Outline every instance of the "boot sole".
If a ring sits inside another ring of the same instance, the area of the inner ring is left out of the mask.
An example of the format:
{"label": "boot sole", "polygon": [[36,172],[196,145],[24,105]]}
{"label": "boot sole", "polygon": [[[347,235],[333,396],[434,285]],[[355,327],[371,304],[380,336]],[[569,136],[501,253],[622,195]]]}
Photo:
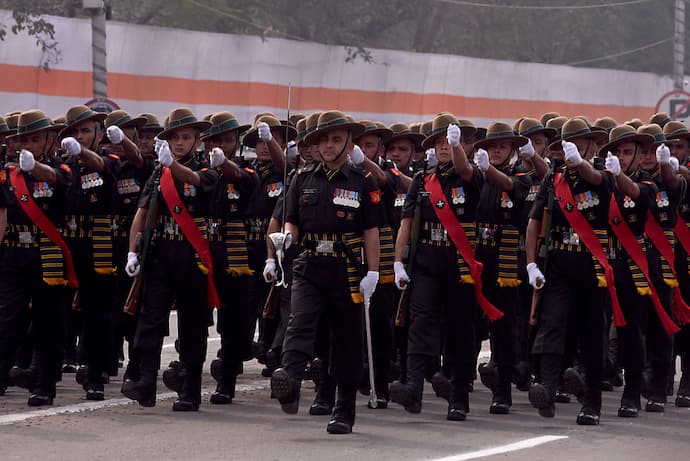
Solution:
{"label": "boot sole", "polygon": [[528,392],[528,397],[530,402],[534,408],[538,409],[539,415],[543,417],[555,417],[555,408],[549,395],[545,388],[540,385],[532,385]]}
{"label": "boot sole", "polygon": [[432,376],[431,381],[432,387],[437,397],[449,401],[450,397],[451,389],[451,385],[448,379],[444,376],[437,373]]}
{"label": "boot sole", "polygon": [[298,411],[299,402],[294,400],[292,386],[289,375],[283,370],[277,370],[271,377],[270,386],[271,384],[271,391],[273,395],[279,402],[283,411],[288,414],[296,414]]}
{"label": "boot sole", "polygon": [[412,399],[407,391],[403,389],[396,386],[392,386],[390,390],[390,400],[403,406],[406,411],[410,413],[417,414],[421,413],[421,401],[416,401]]}
{"label": "boot sole", "polygon": [[585,391],[585,383],[583,378],[581,374],[576,370],[572,368],[565,369],[563,376],[563,386],[567,393],[574,395],[579,401],[583,398]]}

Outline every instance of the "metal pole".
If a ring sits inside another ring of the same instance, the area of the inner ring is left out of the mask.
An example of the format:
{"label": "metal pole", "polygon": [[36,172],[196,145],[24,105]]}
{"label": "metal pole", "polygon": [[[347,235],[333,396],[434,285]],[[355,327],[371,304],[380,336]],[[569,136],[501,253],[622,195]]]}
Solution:
{"label": "metal pole", "polygon": [[685,71],[684,72],[685,61],[685,0],[676,0],[675,15],[675,28],[673,65],[674,87],[677,89],[684,89]]}
{"label": "metal pole", "polygon": [[107,98],[107,63],[106,40],[106,16],[105,9],[103,6],[97,9],[91,9],[92,17],[92,65],[93,87],[93,98]]}

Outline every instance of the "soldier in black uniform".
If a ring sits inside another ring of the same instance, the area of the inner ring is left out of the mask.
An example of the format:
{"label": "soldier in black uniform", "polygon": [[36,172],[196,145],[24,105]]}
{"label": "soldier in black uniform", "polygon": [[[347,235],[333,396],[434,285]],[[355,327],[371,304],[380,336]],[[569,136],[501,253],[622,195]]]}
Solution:
{"label": "soldier in black uniform", "polygon": [[[140,310],[134,342],[135,351],[139,359],[139,380],[127,379],[123,384],[122,393],[146,407],[155,405],[157,375],[160,363],[163,340],[168,333],[169,313],[174,300],[177,307],[180,360],[187,371],[179,397],[173,404],[173,411],[198,411],[201,398],[201,375],[207,347],[207,329],[211,315],[210,307],[218,307],[219,302],[213,281],[213,268],[206,238],[211,197],[218,180],[218,174],[215,169],[199,162],[195,157],[195,150],[200,144],[200,133],[211,126],[210,122],[199,121],[189,108],[177,108],[170,113],[165,129],[159,134],[156,148],[159,166],[147,183],[139,201],[139,208],[134,218],[130,232],[130,250],[127,256],[126,272],[131,276],[137,275],[140,269],[135,240],[136,233],[143,232],[153,194],[159,194],[159,212],[156,221],[155,243],[147,256],[144,272],[143,301]],[[160,190],[153,190],[159,179]]]}
{"label": "soldier in black uniform", "polygon": [[248,168],[241,168],[232,160],[239,145],[239,137],[251,126],[240,125],[235,116],[227,112],[218,112],[211,117],[212,127],[204,133],[203,141],[210,152],[210,160],[220,174],[211,209],[211,219],[209,223],[209,239],[213,262],[215,279],[222,305],[217,312],[218,320],[217,329],[221,337],[221,376],[215,391],[211,395],[210,400],[211,404],[230,404],[234,398],[237,375],[243,361],[251,358],[251,344],[252,338],[246,327],[251,317],[248,302],[248,280],[250,273],[248,262],[244,216],[258,181],[256,173]]}
{"label": "soldier in black uniform", "polygon": [[478,228],[478,244],[476,250],[477,259],[484,264],[482,276],[487,298],[504,313],[504,317],[490,324],[490,337],[492,345],[492,361],[497,364],[497,373],[490,410],[491,414],[507,414],[512,405],[511,380],[515,365],[516,325],[516,314],[520,302],[518,286],[521,282],[518,273],[518,258],[521,210],[533,183],[528,172],[517,167],[518,152],[534,161],[543,161],[535,152],[528,138],[514,134],[509,125],[501,122],[496,122],[489,125],[485,139],[475,143],[474,161],[485,174],[486,180],[481,190],[476,217]]}
{"label": "soldier in black uniform", "polygon": [[[438,371],[443,335],[447,333],[444,343],[445,357],[450,373],[451,386],[447,419],[452,420],[464,420],[469,411],[468,384],[472,377],[475,349],[473,318],[476,307],[474,281],[469,268],[473,261],[465,261],[458,251],[470,251],[475,239],[475,214],[484,177],[480,171],[469,162],[460,144],[461,130],[455,117],[447,113],[434,117],[431,134],[423,141],[423,149],[434,147],[439,162],[433,174],[417,173],[405,199],[401,223],[396,242],[395,277],[398,288],[411,290],[410,297],[409,330],[406,382],[394,382],[390,387],[392,400],[404,406],[408,412],[420,413],[424,380]],[[414,273],[407,274],[403,264],[405,247],[409,244],[416,205],[421,207],[420,231],[414,262]],[[467,248],[458,249],[450,238],[447,226],[452,226],[466,236]],[[421,204],[417,204],[419,195],[430,191],[427,183],[438,180],[444,197],[432,199],[430,195],[421,197]],[[448,206],[453,211],[450,223],[442,223],[435,208],[442,209]]]}
{"label": "soldier in black uniform", "polygon": [[38,366],[35,386],[28,400],[28,406],[52,405],[56,394],[56,386],[61,366],[64,323],[63,313],[56,301],[65,297],[67,284],[75,286],[77,281],[72,259],[60,234],[64,216],[64,199],[70,180],[69,169],[51,150],[58,131],[50,118],[37,109],[20,114],[15,140],[20,148],[19,163],[0,170],[0,207],[3,211],[0,239],[0,369],[5,371],[10,353],[23,338],[30,317],[35,355]]}
{"label": "soldier in black uniform", "polygon": [[68,136],[62,140],[62,150],[68,157],[67,164],[71,170],[71,185],[67,197],[65,230],[75,262],[80,287],[79,296],[83,319],[82,342],[82,353],[86,354],[87,376],[83,383],[88,400],[104,400],[104,384],[111,354],[111,309],[109,303],[104,303],[103,299],[111,300],[114,295],[116,266],[113,257],[111,218],[111,205],[112,191],[121,168],[119,155],[111,154],[101,154],[97,152],[104,135],[102,122],[106,114],[94,112],[86,106],[80,105],[69,108],[66,117],[66,125],[59,136]]}
{"label": "soldier in black uniform", "polygon": [[248,240],[249,264],[253,272],[249,280],[249,306],[255,312],[248,325],[249,331],[253,336],[257,319],[259,319],[259,340],[254,346],[254,354],[263,364],[268,349],[272,343],[277,323],[268,319],[265,323],[260,316],[269,291],[269,286],[261,276],[267,259],[266,242],[266,230],[279,197],[284,193],[284,177],[286,161],[283,151],[289,141],[294,140],[296,133],[294,127],[287,127],[271,113],[257,116],[253,128],[246,132],[242,141],[245,146],[255,148],[257,157],[252,166],[259,178],[259,183],[253,194],[246,213],[245,220]]}
{"label": "soldier in black uniform", "polygon": [[[110,355],[111,360],[108,369],[110,376],[116,375],[118,362],[122,355],[123,339],[127,338],[130,348],[130,358],[132,350],[131,345],[136,325],[134,317],[123,312],[123,307],[131,285],[131,280],[124,271],[129,247],[129,230],[136,211],[140,194],[154,167],[154,156],[150,153],[144,156],[137,146],[139,129],[146,123],[147,119],[143,117],[132,118],[125,110],[116,110],[108,114],[104,122],[108,140],[103,145],[107,152],[119,156],[121,163],[121,168],[113,186],[111,202],[111,225],[113,240],[113,255],[117,268],[115,294],[112,301],[113,330],[112,339],[113,349]],[[130,373],[125,372],[126,377],[137,368],[136,361],[130,360]]]}
{"label": "soldier in black uniform", "polygon": [[[272,374],[271,385],[272,391],[286,413],[296,413],[298,408],[300,383],[307,361],[312,357],[319,318],[324,314],[328,315],[332,344],[332,363],[338,387],[338,398],[333,411],[333,416],[327,427],[329,433],[350,433],[355,419],[355,401],[362,365],[362,311],[357,305],[374,293],[378,279],[379,247],[378,227],[382,224],[381,194],[376,183],[367,173],[347,163],[347,155],[353,148],[352,139],[363,131],[361,124],[350,122],[341,112],[329,111],[320,115],[317,130],[307,136],[306,143],[319,143],[323,163],[311,171],[298,174],[291,187],[286,204],[286,230],[306,248],[293,263],[292,312],[283,348],[282,366]],[[365,253],[368,270],[367,275],[361,278],[359,257],[361,250]]]}
{"label": "soldier in black uniform", "polygon": [[[577,418],[577,424],[592,425],[599,424],[605,335],[604,294],[599,287],[606,282],[599,263],[583,240],[588,237],[579,234],[561,210],[562,205],[569,214],[577,208],[586,221],[584,226],[577,225],[593,234],[599,243],[607,238],[608,211],[611,194],[615,186],[611,173],[595,170],[591,163],[584,160],[600,135],[585,126],[582,120],[574,119],[564,123],[562,144],[566,166],[548,175],[543,181],[533,207],[527,229],[526,246],[527,270],[530,283],[535,289],[542,289],[538,326],[533,352],[539,356],[541,382],[531,386],[529,392],[530,401],[544,417],[553,417],[555,413],[554,398],[561,379],[561,366],[569,320],[574,320],[586,376],[586,387],[582,408]],[[557,184],[554,205],[546,278],[536,265],[537,240],[550,188],[548,183],[553,175]],[[564,198],[563,186],[575,197],[573,203]],[[570,129],[571,125],[581,127],[581,130]],[[553,149],[552,157],[559,155]]]}
{"label": "soldier in black uniform", "polygon": [[[625,372],[625,385],[618,414],[619,417],[636,417],[641,407],[640,399],[645,352],[643,327],[659,320],[647,319],[650,313],[649,296],[657,296],[650,291],[649,282],[630,255],[637,251],[646,258],[646,244],[644,240],[644,229],[648,214],[657,192],[657,188],[646,173],[639,170],[640,153],[655,141],[654,137],[648,134],[637,134],[633,128],[627,125],[622,125],[610,131],[610,142],[602,146],[600,154],[607,155],[605,166],[616,178],[616,189],[614,193],[615,205],[610,209],[611,239],[610,255],[614,269],[616,288],[626,321],[626,326],[617,328],[619,361]],[[657,127],[659,133],[663,137],[661,129]]]}
{"label": "soldier in black uniform", "polygon": [[[658,190],[657,195],[651,206],[651,213],[653,217],[649,219],[646,226],[647,242],[647,254],[652,281],[667,314],[673,315],[674,292],[679,285],[674,273],[674,262],[668,258],[673,258],[673,248],[675,244],[674,228],[678,218],[678,209],[687,192],[687,180],[675,172],[671,164],[670,150],[664,143],[657,147],[649,146],[641,151],[640,168],[650,175]],[[650,322],[646,334],[646,350],[650,373],[645,376],[645,395],[648,399],[644,409],[648,412],[664,412],[667,396],[667,382],[669,377],[673,352],[673,338],[666,333],[659,322]],[[657,227],[663,235],[657,240],[651,231],[652,227]],[[662,245],[671,245],[670,255],[664,256]]]}
{"label": "soldier in black uniform", "polygon": [[[690,193],[686,192],[685,196],[680,203],[678,209],[681,220],[676,224],[679,228],[675,232],[677,241],[675,251],[676,272],[681,293],[686,304],[690,304],[690,293],[689,252],[690,243],[683,232],[682,225],[690,232]],[[675,354],[681,357],[681,376],[675,401],[677,407],[690,407],[690,324],[681,325],[681,330],[674,338]],[[690,180],[690,133],[684,123],[670,120],[663,128],[664,133],[668,139],[675,141],[670,145],[671,153],[678,164],[677,168],[687,181]],[[675,371],[675,358],[671,365],[672,371]]]}

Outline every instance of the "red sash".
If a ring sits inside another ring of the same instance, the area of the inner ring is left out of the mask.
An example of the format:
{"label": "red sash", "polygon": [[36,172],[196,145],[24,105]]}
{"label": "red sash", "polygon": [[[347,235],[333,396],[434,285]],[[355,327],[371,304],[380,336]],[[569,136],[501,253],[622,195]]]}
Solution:
{"label": "red sash", "polygon": [[671,336],[679,331],[679,328],[668,315],[661,304],[659,297],[650,277],[648,260],[644,251],[638,243],[637,239],[625,221],[615,197],[616,196],[612,196],[610,204],[609,223],[612,230],[632,260],[640,269],[649,284],[651,300],[658,317],[667,335]]}
{"label": "red sash", "polygon": [[167,167],[163,167],[160,185],[162,195],[170,211],[173,218],[195,250],[208,271],[206,275],[207,279],[207,299],[210,307],[220,307],[221,305],[216,289],[213,277],[212,259],[208,243],[204,238],[182,201],[176,188],[170,169]]}
{"label": "red sash", "polygon": [[608,291],[610,295],[614,325],[618,327],[626,326],[625,320],[618,299],[614,283],[614,276],[613,269],[609,263],[608,258],[603,248],[590,224],[577,208],[571,189],[566,179],[562,173],[557,173],[555,179],[555,191],[558,197],[558,203],[566,219],[590,252],[596,259],[604,270],[605,277]]}
{"label": "red sash", "polygon": [[489,301],[484,295],[482,291],[482,284],[481,275],[483,266],[481,262],[475,260],[473,250],[469,241],[462,227],[458,221],[450,206],[447,206],[447,199],[441,188],[439,181],[435,174],[431,174],[425,178],[425,188],[430,194],[429,198],[433,206],[436,215],[450,237],[457,250],[468,265],[474,283],[475,295],[478,303],[489,319],[493,321],[502,318],[504,314],[492,304]]}
{"label": "red sash", "polygon": [[681,215],[679,211],[677,214],[677,220],[676,224],[674,228],[674,233],[678,241],[682,246],[686,253],[690,255],[690,229],[685,221]]}
{"label": "red sash", "polygon": [[[645,227],[645,232],[661,255],[668,263],[673,274],[677,279],[675,264],[675,255],[672,247],[669,241],[664,234],[663,228],[662,228],[650,210]],[[674,311],[677,321],[682,324],[690,323],[690,308],[683,299],[678,286],[673,287],[673,297]]]}
{"label": "red sash", "polygon": [[32,198],[27,186],[25,178],[19,168],[12,166],[10,173],[11,182],[14,187],[14,195],[25,213],[31,220],[52,243],[59,247],[62,252],[66,270],[68,286],[71,288],[78,288],[78,282],[70,249],[51,220],[44,214]]}

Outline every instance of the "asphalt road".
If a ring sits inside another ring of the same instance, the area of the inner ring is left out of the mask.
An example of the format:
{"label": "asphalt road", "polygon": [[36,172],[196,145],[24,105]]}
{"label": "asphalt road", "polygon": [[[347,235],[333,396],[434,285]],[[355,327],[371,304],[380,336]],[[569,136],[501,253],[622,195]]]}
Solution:
{"label": "asphalt road", "polygon": [[[466,422],[449,422],[445,420],[446,403],[436,398],[427,384],[422,414],[412,416],[396,405],[384,410],[366,409],[366,397],[359,396],[354,434],[342,436],[328,435],[325,430],[329,417],[308,415],[308,407],[313,397],[313,384],[304,384],[299,414],[293,416],[282,413],[276,401],[269,398],[268,380],[260,376],[261,365],[249,361],[239,381],[240,391],[231,406],[209,405],[207,394],[199,413],[172,413],[171,406],[174,396],[159,382],[159,400],[155,408],[142,408],[119,394],[121,378],[114,378],[106,388],[106,402],[87,402],[80,387],[69,374],[59,386],[55,406],[35,411],[26,406],[27,392],[10,387],[6,396],[0,398],[0,460],[30,459],[53,460],[75,459],[162,460],[373,460],[377,461],[431,459],[464,460],[480,458],[510,460],[659,460],[670,461],[690,459],[690,409],[681,409],[669,404],[664,414],[641,413],[639,418],[632,420],[618,418],[616,414],[621,390],[605,393],[601,426],[581,427],[574,423],[580,405],[575,403],[558,405],[556,418],[541,419],[528,402],[526,394],[515,390],[511,415],[489,415],[490,393],[479,382],[470,397],[471,413]],[[171,336],[166,343],[163,364],[175,357]],[[217,335],[211,335],[207,367],[219,344]],[[204,378],[204,391],[208,394],[215,386],[207,369]]]}

